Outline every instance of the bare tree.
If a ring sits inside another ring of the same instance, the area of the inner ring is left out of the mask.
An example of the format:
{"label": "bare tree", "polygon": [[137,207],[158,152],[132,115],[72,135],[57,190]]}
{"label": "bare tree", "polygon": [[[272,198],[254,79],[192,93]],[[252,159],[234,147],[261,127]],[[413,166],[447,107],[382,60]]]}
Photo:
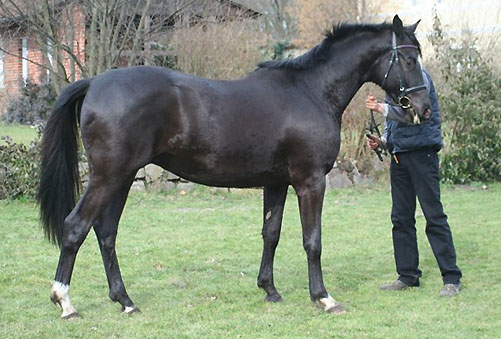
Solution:
{"label": "bare tree", "polygon": [[264,29],[270,35],[272,40],[292,40],[296,32],[296,20],[293,14],[294,13],[293,9],[295,0],[257,0],[253,1],[247,1],[242,3],[252,6],[262,14],[261,19]]}
{"label": "bare tree", "polygon": [[[89,77],[115,67],[148,63],[151,59],[149,48],[152,42],[170,23],[179,12],[193,4],[194,0],[176,0],[170,1],[148,0],[0,0],[0,14],[4,23],[3,40],[14,40],[25,36],[35,42],[43,57],[42,61],[28,56],[29,62],[47,70],[58,94],[67,82],[74,81],[76,76]],[[4,47],[0,47],[7,54],[17,54]],[[18,53],[17,57],[24,57]]]}
{"label": "bare tree", "polygon": [[382,1],[378,0],[369,1],[363,0],[340,0],[336,1],[328,0],[295,0],[295,15],[297,19],[297,33],[296,44],[304,48],[309,48],[316,44],[321,38],[326,29],[337,23],[344,22],[367,22],[374,19],[374,14],[377,13]]}
{"label": "bare tree", "polygon": [[256,68],[256,64],[263,58],[262,49],[266,42],[266,35],[259,31],[257,21],[241,18],[237,20],[222,22],[207,22],[203,24],[192,26],[182,22],[178,23],[169,40],[169,47],[176,56],[176,65],[179,70],[193,75],[215,79],[235,79],[245,75]]}

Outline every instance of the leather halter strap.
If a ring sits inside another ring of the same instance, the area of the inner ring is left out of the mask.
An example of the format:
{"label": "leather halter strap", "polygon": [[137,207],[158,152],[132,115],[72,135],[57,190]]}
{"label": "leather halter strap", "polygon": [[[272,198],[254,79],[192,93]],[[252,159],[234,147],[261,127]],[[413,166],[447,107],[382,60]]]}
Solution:
{"label": "leather halter strap", "polygon": [[396,45],[396,35],[393,31],[392,36],[392,48],[391,50],[392,56],[389,63],[388,68],[386,72],[382,83],[382,87],[383,87],[391,70],[394,63],[396,63],[398,72],[399,82],[400,87],[399,88],[400,93],[399,98],[405,97],[407,94],[415,92],[426,89],[426,86],[423,82],[423,84],[407,88],[405,86],[401,72],[399,55],[398,51],[399,49],[408,48],[418,49],[418,46],[408,44],[404,45]]}

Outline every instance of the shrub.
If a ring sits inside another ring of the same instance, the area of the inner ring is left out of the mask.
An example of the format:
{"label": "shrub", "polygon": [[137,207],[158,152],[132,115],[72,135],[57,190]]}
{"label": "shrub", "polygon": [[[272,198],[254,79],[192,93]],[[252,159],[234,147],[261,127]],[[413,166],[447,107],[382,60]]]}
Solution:
{"label": "shrub", "polygon": [[444,83],[438,90],[443,120],[444,142],[445,144],[441,172],[443,181],[454,183],[467,183],[475,181],[486,181],[501,180],[501,110],[499,104],[501,97],[501,79],[496,76],[490,60],[484,59],[476,47],[476,39],[465,35],[459,40],[444,37],[439,18],[435,15],[434,22],[434,32],[430,39],[440,63],[440,69]]}
{"label": "shrub", "polygon": [[56,97],[56,93],[53,86],[48,82],[37,84],[29,81],[22,87],[20,95],[9,101],[5,116],[4,117],[7,122],[11,123],[32,124],[40,120],[46,120],[55,101]]}
{"label": "shrub", "polygon": [[0,199],[8,198],[11,199],[22,197],[34,198],[37,194],[39,179],[40,149],[40,132],[38,136],[29,146],[22,144],[13,142],[9,137],[3,137],[4,144],[0,144]]}
{"label": "shrub", "polygon": [[246,75],[253,70],[261,59],[261,48],[265,41],[265,35],[258,31],[254,21],[241,19],[237,21],[208,23],[194,26],[179,24],[168,43],[170,47],[177,56],[176,61],[176,68],[181,71],[193,75],[214,79],[235,79]]}
{"label": "shrub", "polygon": [[[368,94],[373,94],[380,100],[384,100],[385,94],[381,88],[374,84],[367,83],[363,85],[353,98],[343,114],[342,120],[341,137],[341,147],[338,159],[350,159],[359,162],[369,162],[377,158],[374,152],[369,149],[366,144],[366,129],[370,123],[370,112],[365,106],[365,100]],[[383,134],[385,125],[384,118],[381,114],[374,112],[374,117],[379,126],[379,131]],[[365,166],[367,173],[371,172],[371,166]]]}

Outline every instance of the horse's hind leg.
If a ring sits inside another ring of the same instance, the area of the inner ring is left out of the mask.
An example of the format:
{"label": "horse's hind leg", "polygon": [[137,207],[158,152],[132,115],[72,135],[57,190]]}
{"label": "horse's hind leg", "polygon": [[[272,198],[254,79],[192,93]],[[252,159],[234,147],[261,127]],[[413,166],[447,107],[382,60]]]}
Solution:
{"label": "horse's hind leg", "polygon": [[62,310],[61,317],[65,319],[78,316],[76,309],[72,306],[69,295],[69,287],[77,253],[81,245],[85,239],[94,221],[108,203],[112,195],[117,189],[117,181],[108,181],[101,178],[94,177],[90,179],[88,187],[80,200],[72,211],[65,220],[64,226],[62,243],[59,261],[51,294],[51,300],[61,306]]}
{"label": "horse's hind leg", "polygon": [[288,185],[277,187],[264,187],[264,211],[262,235],[264,244],[262,258],[257,285],[266,291],[267,295],[265,301],[277,302],[283,300],[274,285],[273,274],[273,266],[275,251],[279,241],[284,207]]}
{"label": "horse's hind leg", "polygon": [[131,179],[122,189],[115,194],[106,208],[94,224],[94,229],[99,245],[107,277],[109,288],[109,296],[111,300],[119,302],[122,306],[122,311],[126,313],[130,313],[138,311],[134,304],[127,294],[122,278],[115,249],[116,236],[119,222],[133,179]]}

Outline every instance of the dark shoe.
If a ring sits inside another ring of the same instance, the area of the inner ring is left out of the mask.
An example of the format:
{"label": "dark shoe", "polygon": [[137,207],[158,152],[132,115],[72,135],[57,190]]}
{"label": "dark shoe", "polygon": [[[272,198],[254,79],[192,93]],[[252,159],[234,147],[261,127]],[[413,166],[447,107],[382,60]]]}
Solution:
{"label": "dark shoe", "polygon": [[408,285],[398,279],[391,283],[380,285],[380,290],[393,291],[398,291],[405,290],[413,286],[409,285]]}
{"label": "dark shoe", "polygon": [[451,297],[456,295],[459,294],[459,293],[461,289],[461,284],[459,283],[457,284],[444,284],[444,286],[440,292],[440,297]]}

